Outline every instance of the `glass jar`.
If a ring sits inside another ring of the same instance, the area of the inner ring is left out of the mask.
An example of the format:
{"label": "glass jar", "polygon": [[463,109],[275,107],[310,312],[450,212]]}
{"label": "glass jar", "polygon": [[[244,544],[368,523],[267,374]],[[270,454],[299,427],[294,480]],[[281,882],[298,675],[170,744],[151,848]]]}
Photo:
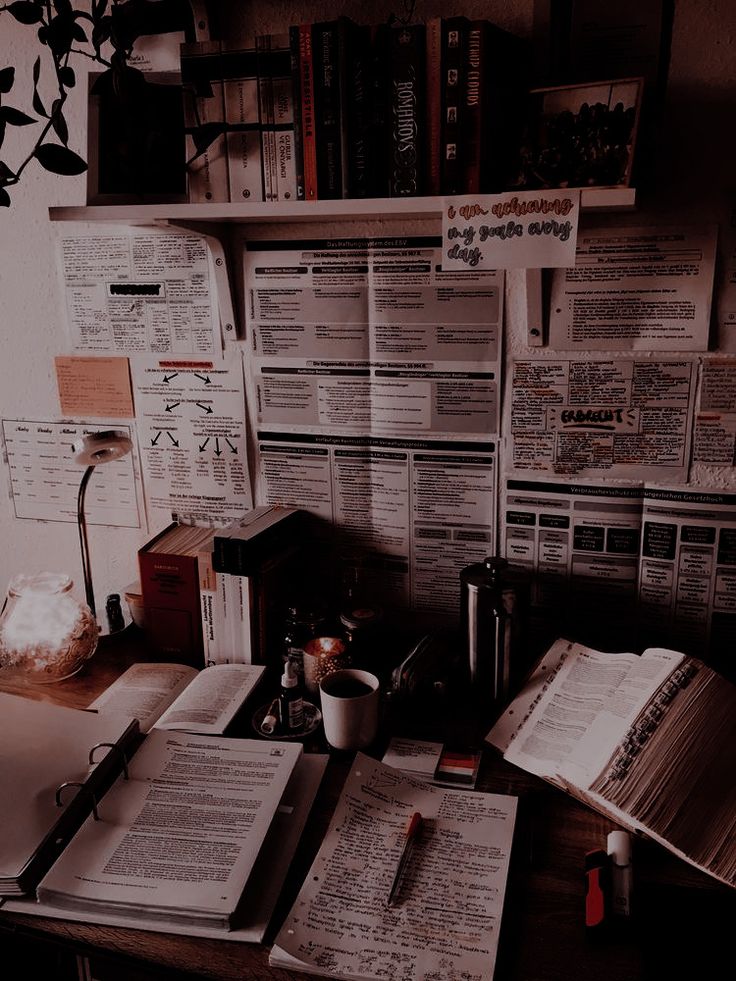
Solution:
{"label": "glass jar", "polygon": [[99,627],[89,607],[72,596],[72,580],[64,574],[42,573],[37,575],[17,575],[9,582],[7,599],[0,616],[0,668],[18,675],[19,679],[40,683],[50,683],[60,681],[76,673],[96,650],[99,633]]}
{"label": "glass jar", "polygon": [[383,619],[383,612],[379,607],[359,605],[342,610],[339,617],[342,631],[352,662],[352,666],[376,673],[381,663],[383,654],[379,642],[379,629]]}
{"label": "glass jar", "polygon": [[304,666],[304,684],[306,692],[315,702],[319,703],[319,683],[330,674],[338,670],[351,666],[350,655],[343,640],[338,637],[327,636],[314,638],[305,645],[303,662]]}
{"label": "glass jar", "polygon": [[327,616],[325,607],[319,604],[312,604],[294,605],[288,608],[284,631],[282,646],[282,662],[290,661],[294,663],[299,681],[303,683],[304,677],[304,648],[309,641],[324,634],[327,621]]}

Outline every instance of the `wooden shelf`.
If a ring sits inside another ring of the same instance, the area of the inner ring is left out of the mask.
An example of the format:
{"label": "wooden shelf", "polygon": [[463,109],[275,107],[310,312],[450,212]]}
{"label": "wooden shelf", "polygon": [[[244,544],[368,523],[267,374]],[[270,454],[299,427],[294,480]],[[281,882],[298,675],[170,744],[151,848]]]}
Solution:
{"label": "wooden shelf", "polygon": [[[160,222],[257,223],[280,222],[314,222],[338,219],[342,221],[363,221],[387,219],[437,219],[441,218],[443,197],[417,197],[411,198],[328,200],[312,202],[273,202],[246,204],[237,203],[108,205],[81,207],[53,207],[49,209],[50,221],[114,222],[140,224],[154,224]],[[632,211],[636,204],[636,192],[634,188],[589,188],[582,191],[582,209],[586,211]]]}

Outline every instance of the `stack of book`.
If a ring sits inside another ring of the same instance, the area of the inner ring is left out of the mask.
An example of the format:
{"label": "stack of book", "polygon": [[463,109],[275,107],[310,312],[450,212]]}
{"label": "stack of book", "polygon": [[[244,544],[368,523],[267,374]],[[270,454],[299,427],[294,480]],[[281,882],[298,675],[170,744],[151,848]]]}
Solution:
{"label": "stack of book", "polygon": [[286,32],[230,42],[211,41],[182,45],[182,76],[186,114],[190,201],[281,201],[474,193],[503,190],[516,176],[527,89],[528,43],[488,22],[459,16],[406,25],[360,25],[343,16],[327,21],[292,25]]}
{"label": "stack of book", "polygon": [[282,594],[290,582],[301,549],[304,512],[293,508],[271,505],[254,508],[225,527],[214,529],[174,523],[139,550],[139,566],[148,645],[163,660],[177,661],[197,667],[228,663],[266,664],[281,628]]}

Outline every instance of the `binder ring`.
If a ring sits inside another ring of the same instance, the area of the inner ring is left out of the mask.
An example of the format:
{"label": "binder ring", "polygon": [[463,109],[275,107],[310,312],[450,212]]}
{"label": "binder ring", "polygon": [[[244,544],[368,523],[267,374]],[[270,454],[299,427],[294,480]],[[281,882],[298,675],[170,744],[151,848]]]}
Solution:
{"label": "binder ring", "polygon": [[97,808],[97,803],[93,793],[85,784],[77,781],[68,781],[60,784],[56,791],[56,804],[59,808],[63,805],[61,800],[62,792],[66,787],[74,786],[87,793],[90,797],[92,801],[92,811],[95,822],[100,820]]}
{"label": "binder ring", "polygon": [[92,764],[95,762],[93,758],[94,756],[95,750],[101,747],[106,747],[116,751],[121,756],[123,773],[125,781],[129,779],[129,774],[126,755],[124,751],[119,745],[107,742],[101,742],[94,745],[90,750],[88,758],[88,762]]}

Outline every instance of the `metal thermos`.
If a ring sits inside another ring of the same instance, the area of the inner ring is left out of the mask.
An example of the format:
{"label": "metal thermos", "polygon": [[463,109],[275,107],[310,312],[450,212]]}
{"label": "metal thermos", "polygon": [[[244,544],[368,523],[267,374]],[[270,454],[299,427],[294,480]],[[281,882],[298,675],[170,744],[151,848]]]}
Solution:
{"label": "metal thermos", "polygon": [[509,563],[503,558],[489,557],[482,562],[468,566],[461,571],[461,618],[469,677],[473,693],[479,703],[486,707],[500,706],[508,698],[512,660],[512,647],[516,630],[516,594],[514,588],[504,577]]}

